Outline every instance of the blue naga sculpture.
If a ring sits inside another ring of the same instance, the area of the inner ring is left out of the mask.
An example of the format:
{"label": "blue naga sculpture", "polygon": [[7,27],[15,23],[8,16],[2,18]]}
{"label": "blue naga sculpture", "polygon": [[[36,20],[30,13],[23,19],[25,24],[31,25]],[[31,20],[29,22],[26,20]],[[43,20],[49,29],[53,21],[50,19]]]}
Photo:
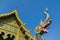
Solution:
{"label": "blue naga sculpture", "polygon": [[45,18],[44,22],[42,22],[42,19],[40,25],[36,27],[36,40],[44,40],[43,35],[45,33],[47,33],[47,29],[48,27],[51,23],[51,19],[48,13],[48,9],[46,7],[46,11],[44,12]]}

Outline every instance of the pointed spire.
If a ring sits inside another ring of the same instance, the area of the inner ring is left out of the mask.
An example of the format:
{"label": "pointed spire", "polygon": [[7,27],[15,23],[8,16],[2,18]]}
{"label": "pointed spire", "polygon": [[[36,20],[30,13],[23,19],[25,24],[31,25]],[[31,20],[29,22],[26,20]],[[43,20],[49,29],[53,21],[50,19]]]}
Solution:
{"label": "pointed spire", "polygon": [[43,25],[42,19],[40,22],[40,25]]}

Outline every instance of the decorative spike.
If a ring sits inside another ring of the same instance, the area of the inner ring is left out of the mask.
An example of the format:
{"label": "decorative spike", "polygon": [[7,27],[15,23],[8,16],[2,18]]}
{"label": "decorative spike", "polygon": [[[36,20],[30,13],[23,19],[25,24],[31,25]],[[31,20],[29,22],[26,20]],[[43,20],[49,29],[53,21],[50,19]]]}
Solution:
{"label": "decorative spike", "polygon": [[46,8],[45,12],[44,10],[45,18],[47,18],[43,21],[45,22],[50,18],[48,12],[48,8]]}
{"label": "decorative spike", "polygon": [[42,19],[40,22],[40,25],[43,25]]}

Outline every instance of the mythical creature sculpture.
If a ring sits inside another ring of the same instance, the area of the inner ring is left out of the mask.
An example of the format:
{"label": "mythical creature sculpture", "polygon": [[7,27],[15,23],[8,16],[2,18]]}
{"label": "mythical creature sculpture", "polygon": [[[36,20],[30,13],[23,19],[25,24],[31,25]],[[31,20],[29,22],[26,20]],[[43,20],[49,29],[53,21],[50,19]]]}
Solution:
{"label": "mythical creature sculpture", "polygon": [[51,19],[48,13],[48,10],[47,7],[45,13],[44,11],[45,19],[43,23],[41,19],[41,21],[40,25],[36,27],[36,40],[44,40],[43,35],[45,33],[47,33],[47,29],[46,31],[47,27],[51,24]]}

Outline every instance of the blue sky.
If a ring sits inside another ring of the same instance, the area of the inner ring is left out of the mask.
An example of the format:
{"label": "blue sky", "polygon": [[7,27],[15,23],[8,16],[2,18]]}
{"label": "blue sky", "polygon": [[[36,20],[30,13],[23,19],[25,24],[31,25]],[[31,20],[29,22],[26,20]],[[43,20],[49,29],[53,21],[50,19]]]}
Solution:
{"label": "blue sky", "polygon": [[60,40],[60,26],[59,28],[60,24],[60,0],[0,0],[0,15],[2,12],[2,14],[10,12],[16,9],[17,9],[19,18],[21,19],[23,23],[26,23],[26,28],[32,32],[30,34],[33,36],[35,36],[35,27],[40,24],[40,20],[42,19],[43,21],[45,17],[44,15],[44,11],[47,5],[49,14],[50,15],[52,19],[52,23],[49,27],[51,28],[49,30],[48,28],[48,33],[44,35],[45,40]]}

